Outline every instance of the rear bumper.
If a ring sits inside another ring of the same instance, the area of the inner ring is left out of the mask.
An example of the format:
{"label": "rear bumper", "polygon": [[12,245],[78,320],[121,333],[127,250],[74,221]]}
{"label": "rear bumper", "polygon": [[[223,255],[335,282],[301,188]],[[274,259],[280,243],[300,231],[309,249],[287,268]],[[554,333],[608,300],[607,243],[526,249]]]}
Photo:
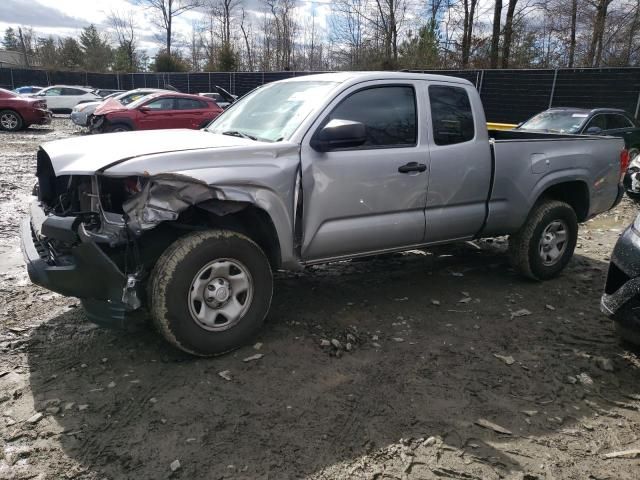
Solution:
{"label": "rear bumper", "polygon": [[[35,284],[62,295],[80,298],[90,320],[103,325],[116,326],[124,325],[129,308],[122,302],[123,292],[126,285],[126,277],[119,268],[87,234],[82,223],[74,217],[46,216],[38,202],[31,204],[31,216],[22,220],[20,233],[22,250],[30,280]],[[73,245],[68,254],[58,255],[50,247],[49,242],[55,240]]]}

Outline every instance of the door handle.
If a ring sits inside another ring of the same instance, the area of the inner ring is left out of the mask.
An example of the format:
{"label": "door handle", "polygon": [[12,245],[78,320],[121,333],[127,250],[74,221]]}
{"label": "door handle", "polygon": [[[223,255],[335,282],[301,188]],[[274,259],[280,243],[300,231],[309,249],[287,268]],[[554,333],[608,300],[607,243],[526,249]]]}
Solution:
{"label": "door handle", "polygon": [[415,162],[410,162],[398,168],[398,172],[403,173],[419,172],[423,172],[426,171],[427,167],[425,164],[423,164]]}

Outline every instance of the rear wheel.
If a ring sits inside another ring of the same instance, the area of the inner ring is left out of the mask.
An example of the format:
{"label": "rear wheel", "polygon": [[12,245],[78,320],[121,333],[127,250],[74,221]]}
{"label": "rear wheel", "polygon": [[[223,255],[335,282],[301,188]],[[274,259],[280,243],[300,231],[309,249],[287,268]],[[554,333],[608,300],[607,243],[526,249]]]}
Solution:
{"label": "rear wheel", "polygon": [[0,128],[7,131],[17,131],[23,128],[23,120],[21,116],[16,112],[12,110],[4,110],[0,112]]}
{"label": "rear wheel", "polygon": [[537,204],[530,213],[528,219],[519,232],[511,236],[509,240],[509,252],[511,263],[522,275],[535,280],[545,280],[557,276],[564,268],[571,259],[577,242],[578,226],[576,215],[571,206],[564,202],[553,200],[546,200]]}
{"label": "rear wheel", "polygon": [[154,323],[162,335],[172,344],[183,351],[200,356],[210,356],[222,354],[248,343],[259,331],[270,306],[273,284],[270,264],[260,247],[249,238],[236,232],[223,230],[213,230],[189,234],[177,240],[159,258],[150,279],[151,312]]}

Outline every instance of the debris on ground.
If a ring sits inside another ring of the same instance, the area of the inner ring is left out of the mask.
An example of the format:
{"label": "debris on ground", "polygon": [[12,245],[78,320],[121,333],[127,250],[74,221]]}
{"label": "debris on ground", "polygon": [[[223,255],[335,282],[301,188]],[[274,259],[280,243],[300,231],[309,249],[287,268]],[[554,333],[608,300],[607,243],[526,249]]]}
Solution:
{"label": "debris on ground", "polygon": [[493,354],[496,358],[502,361],[507,365],[511,365],[514,364],[515,360],[512,356],[505,356],[497,354]]}
{"label": "debris on ground", "polygon": [[259,353],[250,356],[243,359],[243,362],[250,362],[258,360],[264,357],[264,354]]}
{"label": "debris on ground", "polygon": [[475,421],[475,424],[484,428],[489,429],[501,434],[512,435],[511,431],[486,419],[480,418]]}
{"label": "debris on ground", "polygon": [[230,381],[232,380],[231,371],[229,370],[224,370],[219,372],[218,371],[218,376],[219,376],[225,380]]}

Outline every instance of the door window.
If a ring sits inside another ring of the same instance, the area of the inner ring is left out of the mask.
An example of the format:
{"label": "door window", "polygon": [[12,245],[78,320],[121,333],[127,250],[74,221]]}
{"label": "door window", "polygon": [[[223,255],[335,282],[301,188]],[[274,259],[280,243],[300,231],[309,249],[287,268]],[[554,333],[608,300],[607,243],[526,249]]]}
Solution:
{"label": "door window", "polygon": [[436,145],[450,145],[469,141],[473,139],[475,135],[473,116],[472,110],[467,92],[464,88],[448,86],[433,85],[429,87],[429,96],[431,107],[431,112],[434,141]]}
{"label": "door window", "polygon": [[602,130],[606,130],[607,128],[606,116],[604,115],[597,115],[591,119],[585,129],[585,132],[589,130],[589,129],[593,127],[597,127],[601,129]]}
{"label": "door window", "polygon": [[185,98],[179,98],[176,100],[177,104],[176,109],[181,110],[187,110],[202,109],[207,107],[204,103],[197,100]]}
{"label": "door window", "polygon": [[78,89],[72,88],[63,88],[61,94],[67,96],[81,96],[86,94],[87,92]]}
{"label": "door window", "polygon": [[347,120],[359,122],[365,125],[367,139],[364,144],[356,149],[377,148],[385,147],[389,148],[411,146],[416,145],[417,137],[417,121],[415,92],[412,86],[387,86],[369,88],[355,92],[340,103],[329,116],[324,123],[334,119]]}
{"label": "door window", "polygon": [[146,104],[145,107],[152,110],[157,111],[170,110],[174,109],[174,98],[161,98],[152,101]]}
{"label": "door window", "polygon": [[620,129],[629,128],[633,126],[627,118],[620,114],[608,114],[606,116],[607,130]]}
{"label": "door window", "polygon": [[52,89],[48,89],[45,93],[46,96],[57,96],[61,95],[61,90],[63,89],[57,88],[50,88]]}

